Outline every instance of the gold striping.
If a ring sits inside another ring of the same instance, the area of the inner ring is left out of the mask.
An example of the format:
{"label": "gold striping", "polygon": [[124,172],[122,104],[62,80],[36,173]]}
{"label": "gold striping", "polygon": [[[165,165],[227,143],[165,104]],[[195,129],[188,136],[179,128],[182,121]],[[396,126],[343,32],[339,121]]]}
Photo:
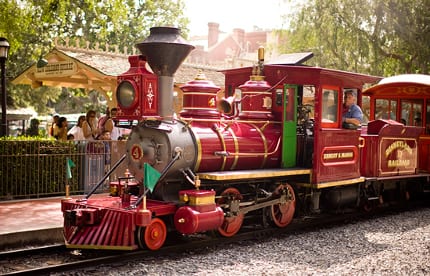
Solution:
{"label": "gold striping", "polygon": [[[229,128],[228,130],[231,134],[233,138],[235,149],[235,153],[238,153],[240,149],[239,148],[238,139],[235,133],[232,129],[233,128]],[[233,170],[236,168],[238,162],[239,156],[238,154],[235,154],[233,164],[232,164],[230,169]]]}
{"label": "gold striping", "polygon": [[246,95],[250,94],[248,95],[258,96],[263,95],[272,96],[272,92],[256,91],[244,91],[243,90],[242,95]]}
{"label": "gold striping", "polygon": [[212,111],[217,109],[214,107],[184,107],[184,109],[189,110],[203,110]]}
{"label": "gold striping", "polygon": [[326,182],[314,184],[306,183],[297,183],[298,185],[303,187],[321,189],[330,187],[341,186],[350,185],[360,183],[365,181],[365,179],[364,177],[361,177],[357,178],[345,180],[337,181]]}
{"label": "gold striping", "polygon": [[188,203],[191,206],[203,205],[210,204],[214,204],[215,202],[215,195],[202,196],[190,195],[185,193],[179,196],[179,200],[182,202]]}
{"label": "gold striping", "polygon": [[66,248],[81,249],[96,249],[115,250],[133,250],[137,249],[137,246],[115,246],[97,245],[88,245],[70,244],[66,243]]}
{"label": "gold striping", "polygon": [[[192,121],[201,122],[211,122],[228,124],[231,123],[254,123],[259,124],[263,123],[265,124],[269,123],[274,124],[281,124],[281,122],[280,121],[268,120],[247,120],[233,119],[235,120],[220,118],[215,119],[207,118],[192,118],[180,117],[179,121],[186,122]],[[266,112],[260,112],[265,114],[268,112],[264,111]]]}
{"label": "gold striping", "polygon": [[[259,113],[257,114],[264,114],[264,115],[268,113],[270,113],[270,111],[263,111],[251,110],[253,111],[249,110],[244,111],[246,110],[243,111],[243,112],[248,114],[250,113],[255,114]],[[256,121],[256,123],[261,123],[261,120],[260,122]]]}
{"label": "gold striping", "polygon": [[[216,133],[219,138],[222,147],[222,151],[226,152],[227,151],[224,137],[222,133],[220,128],[218,126],[215,130]],[[227,160],[227,156],[223,155],[222,157],[223,161],[220,169],[223,170],[225,169],[226,162]]]}
{"label": "gold striping", "polygon": [[262,160],[262,163],[260,168],[264,168],[265,165],[267,161],[268,155],[268,151],[267,140],[264,134],[260,128],[255,125],[256,124],[251,123],[250,125],[252,125],[257,131],[260,135],[264,146],[264,156]]}
{"label": "gold striping", "polygon": [[207,96],[211,96],[215,97],[216,95],[216,93],[204,92],[200,92],[196,91],[198,92],[183,92],[183,95],[191,95],[204,96],[202,95]]}
{"label": "gold striping", "polygon": [[195,138],[195,142],[197,146],[197,157],[195,166],[194,170],[197,171],[199,170],[199,167],[201,163],[202,155],[202,148],[200,139],[197,133],[197,132],[191,130],[193,129],[189,128],[189,131],[193,133]]}
{"label": "gold striping", "polygon": [[201,205],[214,204],[215,202],[215,195],[211,195],[213,196],[209,196],[199,197],[189,196],[189,205],[192,206],[197,206]]}
{"label": "gold striping", "polygon": [[311,169],[267,169],[263,170],[250,170],[228,171],[223,171],[203,173],[198,173],[199,179],[214,180],[220,181],[223,180],[243,180],[281,177],[299,175],[306,175],[311,173]]}

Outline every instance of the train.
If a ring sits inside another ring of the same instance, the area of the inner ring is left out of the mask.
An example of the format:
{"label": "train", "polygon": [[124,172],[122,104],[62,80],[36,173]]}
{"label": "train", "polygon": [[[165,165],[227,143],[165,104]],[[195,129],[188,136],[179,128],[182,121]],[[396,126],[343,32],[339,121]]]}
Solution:
{"label": "train", "polygon": [[[233,237],[247,224],[283,228],[294,222],[294,218],[353,211],[369,212],[379,207],[426,196],[430,190],[430,166],[429,153],[430,137],[425,125],[430,123],[430,76],[422,75],[408,75],[386,78],[299,64],[265,64],[264,49],[260,47],[255,65],[221,71],[225,76],[225,90],[220,88],[201,74],[180,87],[183,92],[183,108],[177,115],[173,108],[173,92],[174,74],[194,47],[181,37],[180,29],[172,27],[152,27],[146,40],[135,45],[142,54],[129,57],[130,69],[118,77],[116,96],[118,104],[117,120],[136,121],[126,143],[126,153],[112,169],[120,162],[126,162],[128,168],[123,177],[112,183],[110,194],[96,194],[92,192],[78,198],[65,197],[60,204],[64,219],[64,237],[67,248],[127,250],[145,249],[158,250],[163,246],[168,235],[216,234],[225,237]],[[364,107],[365,122],[360,128],[342,125],[343,98],[347,90],[357,93],[357,104]],[[413,125],[413,120],[420,117],[421,126]],[[407,123],[399,122],[405,116]]]}

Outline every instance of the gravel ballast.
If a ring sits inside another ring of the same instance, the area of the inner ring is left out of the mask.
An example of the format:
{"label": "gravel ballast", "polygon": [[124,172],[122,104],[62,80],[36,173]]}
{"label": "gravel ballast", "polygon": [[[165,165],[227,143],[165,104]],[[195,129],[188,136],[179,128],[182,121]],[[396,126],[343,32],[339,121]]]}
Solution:
{"label": "gravel ballast", "polygon": [[297,234],[271,238],[256,242],[247,242],[237,243],[221,247],[200,249],[174,256],[158,257],[142,262],[137,261],[109,267],[105,266],[73,272],[73,275],[136,275],[290,275],[430,275],[430,208],[414,211],[410,211],[328,228],[312,230]]}

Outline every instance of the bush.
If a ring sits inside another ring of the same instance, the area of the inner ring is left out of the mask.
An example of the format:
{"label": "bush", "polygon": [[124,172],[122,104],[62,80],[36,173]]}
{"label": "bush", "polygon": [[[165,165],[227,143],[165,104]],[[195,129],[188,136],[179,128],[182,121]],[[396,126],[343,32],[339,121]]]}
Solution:
{"label": "bush", "polygon": [[[39,137],[2,137],[0,140],[0,198],[21,197],[27,197],[42,194],[64,194],[66,179],[66,162],[67,158],[72,158],[73,163],[78,164],[77,150],[75,144],[71,142],[62,142],[51,139]],[[72,190],[78,190],[78,179],[76,177],[69,180],[69,184]]]}

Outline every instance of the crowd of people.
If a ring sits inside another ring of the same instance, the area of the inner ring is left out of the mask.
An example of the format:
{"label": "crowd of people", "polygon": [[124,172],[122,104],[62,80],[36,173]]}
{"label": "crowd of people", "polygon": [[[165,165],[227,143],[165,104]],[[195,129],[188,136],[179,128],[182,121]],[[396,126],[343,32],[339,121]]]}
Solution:
{"label": "crowd of people", "polygon": [[49,136],[61,141],[74,140],[78,141],[87,140],[119,140],[121,136],[120,130],[117,125],[118,122],[112,118],[115,117],[117,109],[113,107],[110,111],[107,107],[106,114],[97,118],[95,110],[89,110],[86,114],[79,117],[77,123],[69,131],[68,126],[67,118],[54,113],[51,126],[49,128]]}

